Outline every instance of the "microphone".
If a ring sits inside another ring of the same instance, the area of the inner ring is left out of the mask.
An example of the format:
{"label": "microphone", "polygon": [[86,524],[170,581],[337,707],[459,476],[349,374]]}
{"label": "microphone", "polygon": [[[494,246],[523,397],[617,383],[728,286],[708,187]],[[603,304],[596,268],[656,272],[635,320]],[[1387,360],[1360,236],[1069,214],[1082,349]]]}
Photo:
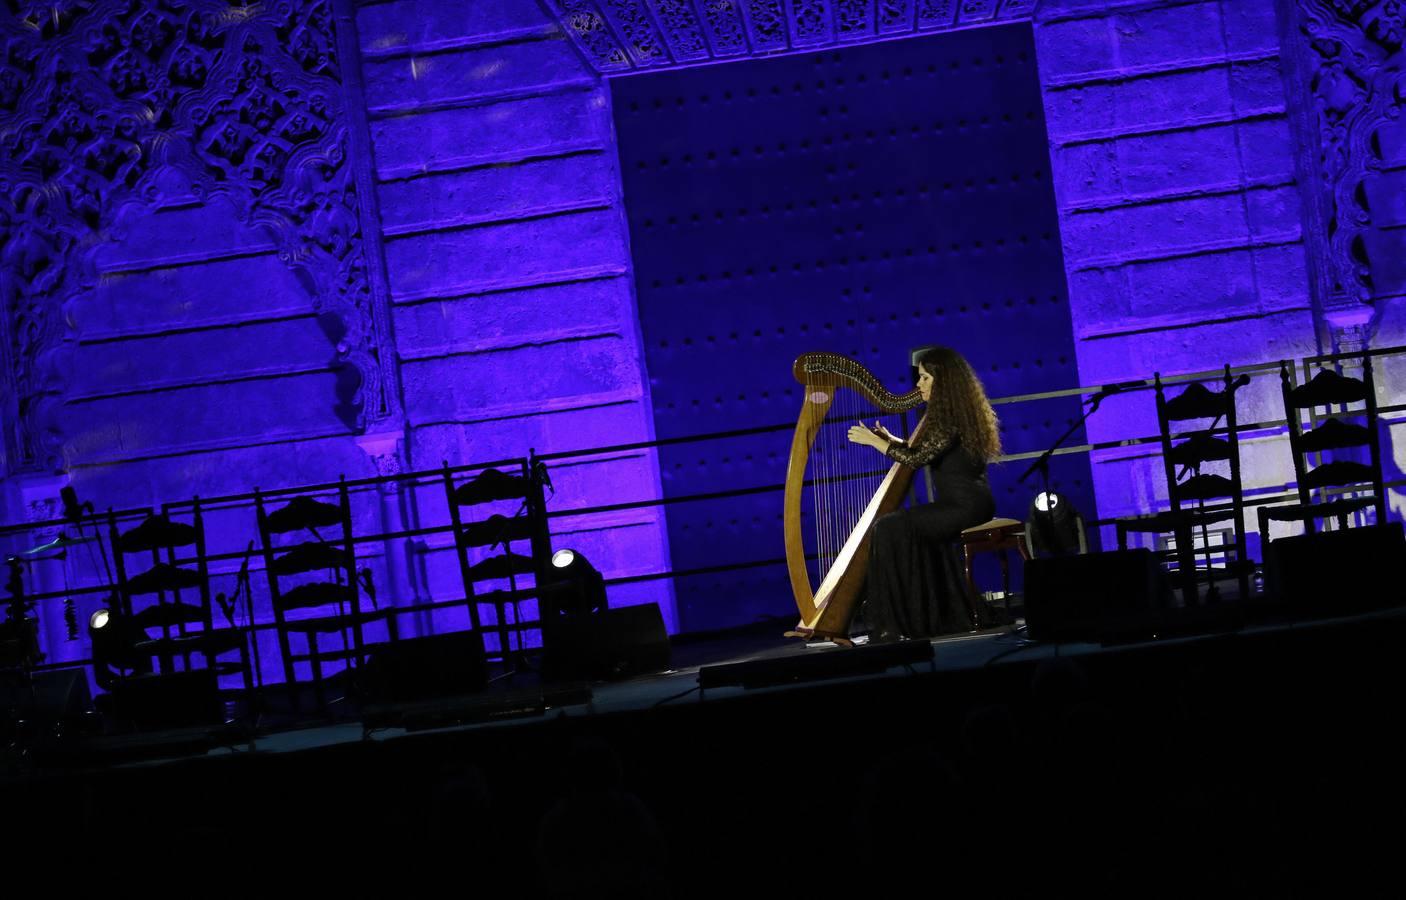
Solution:
{"label": "microphone", "polygon": [[1249,384],[1251,380],[1251,376],[1247,373],[1245,373],[1236,378],[1230,385],[1228,389],[1229,391],[1233,392]]}
{"label": "microphone", "polygon": [[534,477],[554,494],[554,487],[551,481],[547,465],[535,455],[535,449],[530,449],[529,454],[531,471]]}
{"label": "microphone", "polygon": [[234,627],[235,602],[230,600],[224,592],[217,592],[215,596],[215,600],[223,612],[230,627]]}
{"label": "microphone", "polygon": [[248,576],[250,564],[250,557],[253,551],[254,541],[250,539],[246,552],[237,575],[237,591],[239,586],[244,584]]}
{"label": "microphone", "polygon": [[373,608],[377,608],[376,591],[371,568],[362,568],[359,573],[359,580],[362,587],[372,602]]}
{"label": "microphone", "polygon": [[1141,388],[1145,386],[1142,381],[1129,381],[1110,384],[1102,386],[1099,391],[1089,397],[1089,401],[1096,402],[1101,400],[1107,397],[1128,391]]}
{"label": "microphone", "polygon": [[75,488],[71,485],[67,485],[61,488],[60,495],[64,510],[65,519],[71,523],[78,524],[82,518],[85,508],[91,511],[92,507],[90,503],[80,503]]}

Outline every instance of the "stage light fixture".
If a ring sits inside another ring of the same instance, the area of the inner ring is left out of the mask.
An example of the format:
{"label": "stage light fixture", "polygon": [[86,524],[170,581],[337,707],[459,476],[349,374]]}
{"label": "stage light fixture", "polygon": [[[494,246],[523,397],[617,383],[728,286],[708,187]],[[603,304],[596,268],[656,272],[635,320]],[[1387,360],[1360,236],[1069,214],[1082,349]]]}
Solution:
{"label": "stage light fixture", "polygon": [[104,690],[110,690],[113,683],[125,672],[139,673],[150,672],[152,668],[150,657],[137,651],[137,645],[148,638],[145,632],[128,617],[115,614],[111,608],[103,607],[92,613],[89,619],[89,630],[95,679]]}
{"label": "stage light fixture", "polygon": [[1060,556],[1088,552],[1083,519],[1066,496],[1047,490],[1036,495],[1032,502],[1026,527],[1027,549],[1032,557]]}
{"label": "stage light fixture", "polygon": [[604,578],[581,552],[573,549],[563,548],[554,552],[551,558],[555,579],[543,590],[544,612],[550,611],[560,615],[577,615],[588,614],[606,609],[607,605]]}

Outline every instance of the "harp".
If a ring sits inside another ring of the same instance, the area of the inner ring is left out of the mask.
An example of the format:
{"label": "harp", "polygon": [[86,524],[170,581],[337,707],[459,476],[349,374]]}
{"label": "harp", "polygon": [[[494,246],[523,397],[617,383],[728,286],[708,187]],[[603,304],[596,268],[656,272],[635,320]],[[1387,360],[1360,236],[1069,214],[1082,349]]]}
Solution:
{"label": "harp", "polygon": [[[792,635],[808,637],[845,638],[866,577],[871,526],[879,517],[898,508],[911,483],[915,470],[877,455],[873,449],[847,441],[849,426],[912,410],[924,402],[917,390],[894,395],[865,366],[835,353],[806,353],[796,360],[792,373],[804,387],[803,401],[791,447],[784,493],[784,530],[787,567],[801,620]],[[812,522],[804,522],[808,500]],[[920,420],[913,436],[923,428]]]}

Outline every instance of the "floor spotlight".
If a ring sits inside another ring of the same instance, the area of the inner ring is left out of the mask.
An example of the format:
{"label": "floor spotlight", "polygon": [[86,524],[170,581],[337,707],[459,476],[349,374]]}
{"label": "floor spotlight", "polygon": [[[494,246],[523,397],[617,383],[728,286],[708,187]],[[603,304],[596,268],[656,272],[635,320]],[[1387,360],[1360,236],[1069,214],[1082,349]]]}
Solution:
{"label": "floor spotlight", "polygon": [[106,690],[124,673],[141,673],[153,671],[150,657],[137,651],[136,644],[147,639],[145,632],[128,618],[117,615],[109,608],[104,607],[93,612],[89,619],[89,634],[91,642],[94,676],[99,686]]}
{"label": "floor spotlight", "polygon": [[1052,491],[1041,491],[1032,502],[1025,531],[1028,551],[1032,557],[1055,556],[1087,553],[1087,543],[1083,519],[1065,496]]}
{"label": "floor spotlight", "polygon": [[563,548],[552,554],[552,561],[554,580],[543,592],[546,607],[543,612],[568,615],[586,614],[603,610],[607,608],[604,578],[579,551]]}

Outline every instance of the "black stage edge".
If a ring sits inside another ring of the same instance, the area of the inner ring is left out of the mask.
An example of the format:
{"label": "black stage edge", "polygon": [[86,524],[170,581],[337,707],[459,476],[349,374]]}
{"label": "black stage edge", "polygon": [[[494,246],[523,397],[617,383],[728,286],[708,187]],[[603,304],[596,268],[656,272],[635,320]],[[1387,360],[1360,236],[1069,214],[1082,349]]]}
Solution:
{"label": "black stage edge", "polygon": [[733,686],[752,688],[792,684],[807,681],[880,674],[896,666],[905,667],[932,663],[934,656],[932,643],[926,640],[899,642],[872,646],[834,647],[805,656],[783,656],[701,667],[698,673],[699,690]]}
{"label": "black stage edge", "polygon": [[[227,745],[197,756],[121,766],[46,766],[10,757],[3,782],[4,845],[19,867],[118,884],[118,872],[133,871],[176,889],[257,890],[291,880],[323,890],[449,886],[468,895],[510,890],[515,896],[796,896],[941,894],[1179,896],[1237,891],[1255,896],[1363,895],[1395,878],[1406,789],[1398,724],[1406,618],[1399,610],[1103,648],[1092,645],[1025,646],[1012,634],[965,636],[932,644],[932,663],[768,688],[715,687],[699,691],[697,670],[594,686],[584,706],[534,706],[529,716],[413,733],[384,720],[381,732],[357,722],[266,737],[226,734]],[[836,648],[788,646],[769,655],[870,655]],[[437,700],[441,721],[472,721],[477,713]],[[397,712],[403,727],[424,709]]]}

